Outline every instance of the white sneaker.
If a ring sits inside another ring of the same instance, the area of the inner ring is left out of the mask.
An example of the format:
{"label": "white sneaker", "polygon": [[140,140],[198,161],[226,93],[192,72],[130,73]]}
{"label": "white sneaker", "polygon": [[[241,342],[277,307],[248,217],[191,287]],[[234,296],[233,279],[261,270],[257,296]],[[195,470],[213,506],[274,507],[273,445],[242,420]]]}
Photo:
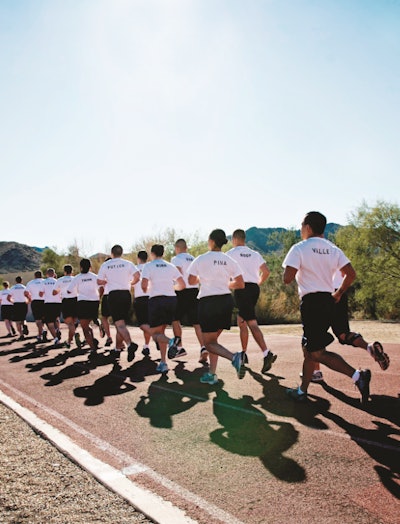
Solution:
{"label": "white sneaker", "polygon": [[[324,381],[323,375],[321,371],[319,370],[315,371],[314,370],[312,377],[311,382],[316,383]],[[301,379],[303,377],[303,373],[301,371],[299,375]]]}

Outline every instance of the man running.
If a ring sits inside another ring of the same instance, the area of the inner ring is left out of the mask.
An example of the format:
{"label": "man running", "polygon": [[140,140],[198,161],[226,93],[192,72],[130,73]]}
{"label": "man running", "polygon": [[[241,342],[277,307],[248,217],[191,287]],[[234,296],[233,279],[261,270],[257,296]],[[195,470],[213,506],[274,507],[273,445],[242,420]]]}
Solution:
{"label": "man running", "polygon": [[26,286],[25,296],[28,298],[28,303],[30,300],[31,310],[38,330],[37,341],[40,342],[47,342],[47,332],[44,328],[44,302],[43,298],[39,295],[40,289],[41,291],[43,281],[42,272],[39,270],[34,273],[35,278],[28,282]]}
{"label": "man running", "polygon": [[[101,287],[107,284],[108,294],[108,305],[117,331],[128,346],[128,362],[132,361],[138,346],[131,338],[130,334],[126,325],[129,319],[130,310],[132,303],[131,290],[131,286],[138,282],[140,274],[135,265],[131,262],[122,258],[123,248],[119,245],[114,245],[111,250],[111,260],[106,261],[102,264],[98,273],[98,278],[97,282]],[[120,351],[116,350],[116,357],[119,356]]]}
{"label": "man running", "polygon": [[61,313],[61,295],[58,293],[53,293],[57,286],[56,273],[54,268],[48,268],[46,272],[46,277],[40,286],[39,294],[44,300],[44,319],[53,338],[53,343],[56,347],[61,342],[61,334],[59,330],[58,320]]}
{"label": "man running", "polygon": [[16,284],[10,288],[9,293],[8,300],[13,303],[13,318],[16,323],[17,330],[20,336],[19,336],[18,340],[24,340],[25,336],[29,333],[28,327],[26,323],[26,317],[28,309],[27,302],[31,297],[25,295],[26,287],[22,283],[22,277],[18,276],[15,278]]}
{"label": "man running", "polygon": [[[148,306],[149,296],[148,292],[144,292],[141,285],[141,279],[133,286],[134,290],[134,298],[133,305],[137,321],[138,324],[143,333],[144,339],[144,345],[141,353],[145,356],[150,356],[150,351],[149,344],[151,337],[151,331],[149,323]],[[148,256],[147,251],[142,250],[137,253],[137,262],[136,266],[141,276],[144,267],[147,262]]]}
{"label": "man running", "polygon": [[254,339],[260,348],[263,354],[263,364],[261,373],[265,374],[269,371],[278,356],[271,352],[268,348],[262,332],[258,324],[255,309],[260,293],[260,287],[267,279],[270,273],[269,269],[261,254],[245,245],[246,235],[243,229],[238,229],[233,232],[232,239],[233,248],[226,252],[227,255],[236,260],[242,270],[245,285],[245,289],[238,289],[234,290],[234,296],[238,311],[237,320],[240,331],[240,338],[242,346],[242,351],[246,353],[249,336],[248,330],[249,328]]}

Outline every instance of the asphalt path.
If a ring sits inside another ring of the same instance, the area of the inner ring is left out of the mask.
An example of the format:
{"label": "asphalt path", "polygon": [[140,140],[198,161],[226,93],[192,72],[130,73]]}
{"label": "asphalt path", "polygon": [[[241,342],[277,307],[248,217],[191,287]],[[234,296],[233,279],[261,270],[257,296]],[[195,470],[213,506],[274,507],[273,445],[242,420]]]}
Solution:
{"label": "asphalt path", "polygon": [[[341,353],[352,366],[372,369],[371,397],[366,407],[360,404],[360,395],[348,378],[323,368],[325,383],[310,385],[308,404],[297,404],[286,397],[285,390],[298,384],[302,358],[297,336],[275,334],[267,337],[268,345],[279,356],[268,375],[261,375],[262,355],[253,342],[250,346],[248,370],[244,379],[239,381],[229,360],[220,359],[217,372],[220,381],[216,386],[204,385],[198,381],[205,369],[198,363],[199,347],[192,328],[184,329],[184,345],[189,355],[169,362],[170,371],[166,377],[155,372],[159,354],[152,344],[150,358],[141,354],[142,333],[136,328],[130,328],[132,338],[140,344],[135,360],[128,364],[125,351],[116,364],[100,341],[99,358],[88,361],[88,354],[74,347],[68,349],[47,344],[35,344],[34,325],[30,324],[31,334],[23,341],[5,338],[4,326],[0,326],[0,389],[11,398],[59,430],[84,450],[118,470],[138,486],[156,494],[183,511],[192,519],[200,523],[353,523],[400,523],[400,344],[384,344],[392,363],[385,373],[363,350],[331,344],[330,349]],[[233,330],[222,334],[219,341],[234,352],[240,350],[239,335]]]}

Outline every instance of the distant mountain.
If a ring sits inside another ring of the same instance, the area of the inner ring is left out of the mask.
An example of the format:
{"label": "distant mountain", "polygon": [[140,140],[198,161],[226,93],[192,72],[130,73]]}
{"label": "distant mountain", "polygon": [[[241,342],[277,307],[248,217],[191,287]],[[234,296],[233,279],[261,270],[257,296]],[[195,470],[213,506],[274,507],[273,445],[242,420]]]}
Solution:
{"label": "distant mountain", "polygon": [[[251,227],[246,232],[246,244],[253,249],[265,254],[283,249],[282,234],[290,230],[281,227],[271,228],[265,228]],[[341,225],[334,223],[328,223],[325,230],[325,236],[328,238],[332,238],[336,233],[338,229],[342,227]],[[296,235],[300,241],[300,230],[296,230]]]}
{"label": "distant mountain", "polygon": [[33,271],[39,268],[41,263],[42,255],[36,248],[15,242],[4,242],[0,242],[0,273],[10,273],[22,271]]}

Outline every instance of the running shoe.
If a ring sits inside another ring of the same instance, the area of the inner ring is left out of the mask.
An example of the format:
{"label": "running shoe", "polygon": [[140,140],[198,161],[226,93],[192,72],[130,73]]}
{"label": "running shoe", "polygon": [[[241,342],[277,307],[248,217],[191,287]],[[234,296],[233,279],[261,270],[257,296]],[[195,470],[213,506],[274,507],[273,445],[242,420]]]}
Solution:
{"label": "running shoe", "polygon": [[169,360],[175,358],[176,354],[177,354],[178,350],[177,346],[175,344],[175,340],[176,339],[173,338],[169,339],[168,348],[168,352],[167,352]]}
{"label": "running shoe", "polygon": [[63,348],[64,347],[68,349],[70,349],[71,345],[69,342],[65,341],[63,344]]}
{"label": "running shoe", "polygon": [[[318,370],[316,370],[315,372],[314,370],[311,380],[311,382],[316,383],[323,382],[324,380],[322,371]],[[299,375],[301,379],[303,377],[303,373],[301,371]]]}
{"label": "running shoe", "polygon": [[149,356],[150,354],[150,348],[146,346],[147,347],[143,347],[142,352],[143,355],[145,356]]}
{"label": "running shoe", "polygon": [[267,373],[271,368],[273,363],[276,361],[277,357],[277,355],[272,353],[270,350],[267,355],[266,357],[265,355],[263,362],[263,366],[261,372],[263,374]]}
{"label": "running shoe", "polygon": [[57,346],[60,342],[60,338],[56,337],[55,337],[53,341],[54,346]]}
{"label": "running shoe", "polygon": [[200,356],[199,363],[205,365],[205,366],[208,365],[208,352],[205,347],[202,347],[200,351]]}
{"label": "running shoe", "polygon": [[45,330],[43,330],[42,335],[43,342],[47,342],[48,340],[47,335],[47,331]]}
{"label": "running shoe", "polygon": [[246,371],[243,360],[243,352],[239,352],[235,353],[233,358],[232,360],[232,364],[235,368],[237,375],[239,379],[243,379]]}
{"label": "running shoe", "polygon": [[134,359],[135,353],[138,347],[137,343],[131,342],[128,348],[128,355],[127,359],[129,363],[130,362]]}
{"label": "running shoe", "polygon": [[361,400],[362,404],[364,404],[368,402],[370,394],[370,388],[369,388],[371,377],[371,373],[369,369],[365,369],[367,370],[360,370],[360,376],[356,383],[355,384],[359,390],[361,394]]}
{"label": "running shoe", "polygon": [[243,362],[244,364],[248,364],[249,361],[248,360],[247,352],[245,351],[243,351]]}
{"label": "running shoe", "polygon": [[37,342],[41,343],[43,340],[42,336],[38,335],[36,338]]}
{"label": "running shoe", "polygon": [[376,341],[372,344],[369,344],[368,348],[369,348],[371,355],[377,363],[378,363],[382,370],[385,370],[389,368],[390,362],[389,356],[385,353],[382,346],[380,342]]}
{"label": "running shoe", "polygon": [[24,335],[20,335],[17,339],[19,341],[21,341],[25,339]]}
{"label": "running shoe", "polygon": [[96,349],[92,349],[89,354],[88,357],[89,360],[95,359],[98,356],[97,351]]}
{"label": "running shoe", "polygon": [[10,331],[6,336],[7,338],[15,336],[14,335],[14,333],[13,335]]}
{"label": "running shoe", "polygon": [[16,329],[15,331],[14,327],[11,327],[11,331],[13,336],[17,335],[16,334]]}
{"label": "running shoe", "polygon": [[203,374],[204,375],[200,378],[200,382],[204,384],[207,384],[214,385],[218,383],[218,378],[216,374],[212,374],[212,373],[207,372]]}
{"label": "running shoe", "polygon": [[112,345],[112,338],[110,337],[108,338],[107,339],[105,343],[105,347],[108,347]]}
{"label": "running shoe", "polygon": [[119,359],[121,354],[121,350],[119,349],[111,349],[110,352],[110,357],[115,360]]}
{"label": "running shoe", "polygon": [[177,352],[174,358],[182,357],[187,355],[187,353],[185,349],[183,348],[178,348]]}
{"label": "running shoe", "polygon": [[287,388],[286,391],[286,395],[287,393],[288,397],[297,402],[306,402],[307,400],[307,394],[298,392],[298,388]]}
{"label": "running shoe", "polygon": [[161,362],[157,365],[156,370],[158,372],[162,373],[167,373],[168,371],[168,366],[166,362]]}
{"label": "running shoe", "polygon": [[81,349],[82,345],[82,342],[81,342],[79,333],[75,333],[74,337],[76,345],[78,349]]}
{"label": "running shoe", "polygon": [[62,337],[61,332],[59,329],[56,331],[56,335],[58,339],[59,338],[61,341],[61,335]]}
{"label": "running shoe", "polygon": [[27,325],[25,324],[23,324],[23,333],[26,337],[29,333],[29,330]]}

